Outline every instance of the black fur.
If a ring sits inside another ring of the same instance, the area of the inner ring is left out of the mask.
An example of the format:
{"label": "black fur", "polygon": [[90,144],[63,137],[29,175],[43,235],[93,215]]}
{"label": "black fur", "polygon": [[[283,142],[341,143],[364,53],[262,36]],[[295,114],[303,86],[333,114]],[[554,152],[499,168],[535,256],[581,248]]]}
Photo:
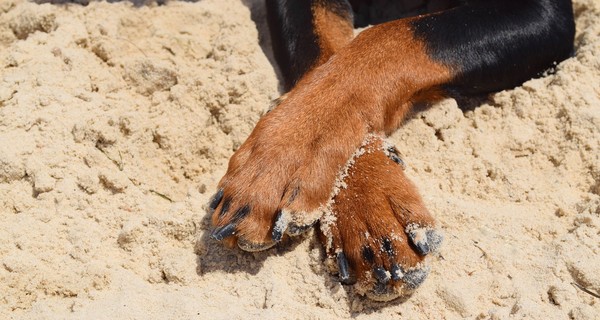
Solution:
{"label": "black fur", "polygon": [[431,57],[451,67],[458,75],[447,88],[451,91],[467,95],[501,90],[514,87],[539,74],[553,65],[567,58],[572,53],[575,29],[571,0],[520,0],[518,1],[469,1],[468,5],[455,8],[440,14],[435,14],[418,19],[413,24],[415,35],[427,43],[428,53]]}
{"label": "black fur", "polygon": [[323,6],[342,17],[352,17],[351,8],[347,0],[267,0],[266,4],[268,21],[273,47],[274,54],[284,78],[286,91],[291,89],[304,73],[308,71],[316,62],[320,53],[317,35],[314,29],[312,8],[317,5]]}
{"label": "black fur", "polygon": [[426,43],[430,57],[450,67],[456,75],[452,82],[444,86],[448,93],[454,96],[477,94],[511,88],[539,74],[568,57],[572,53],[575,28],[571,0],[426,0],[419,5],[408,6],[406,1],[394,0],[267,0],[267,11],[275,55],[282,72],[287,90],[291,89],[301,76],[313,66],[320,54],[317,37],[315,33],[311,8],[316,5],[324,6],[340,16],[351,19],[354,9],[354,24],[358,26],[396,19],[412,14],[422,13],[455,7],[451,9],[418,18],[413,24],[414,35]]}
{"label": "black fur", "polygon": [[458,5],[466,0],[431,0],[427,1],[423,0],[350,0],[354,14],[354,27],[365,27],[370,25],[374,25],[406,17],[419,15],[447,9]]}
{"label": "black fur", "polygon": [[364,260],[370,263],[374,263],[375,259],[375,255],[373,249],[368,246],[364,246],[362,250],[362,256]]}

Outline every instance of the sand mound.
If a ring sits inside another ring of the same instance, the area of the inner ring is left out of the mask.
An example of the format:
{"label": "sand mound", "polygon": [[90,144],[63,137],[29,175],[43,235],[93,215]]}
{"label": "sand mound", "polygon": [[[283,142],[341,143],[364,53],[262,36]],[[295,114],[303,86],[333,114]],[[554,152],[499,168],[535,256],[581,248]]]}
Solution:
{"label": "sand mound", "polygon": [[600,24],[600,3],[593,0],[575,1],[578,31],[575,56],[557,66],[556,73],[492,96],[472,111],[462,112],[452,99],[414,117],[391,138],[406,159],[408,175],[417,183],[430,210],[434,213],[447,234],[441,259],[432,260],[432,276],[414,296],[404,303],[378,304],[363,300],[326,273],[322,263],[322,253],[313,236],[288,244],[288,248],[253,254],[230,250],[205,239],[210,227],[203,208],[224,170],[229,156],[247,136],[270,100],[278,96],[276,75],[260,47],[257,32],[247,7],[238,0],[204,0],[194,3],[172,1],[164,6],[135,6],[130,3],[38,4],[20,0],[0,1],[0,293],[0,318],[47,319],[188,318],[339,318],[353,315],[359,318],[482,318],[503,319],[509,317],[595,319],[600,318],[600,300],[572,286],[573,282],[600,293]]}

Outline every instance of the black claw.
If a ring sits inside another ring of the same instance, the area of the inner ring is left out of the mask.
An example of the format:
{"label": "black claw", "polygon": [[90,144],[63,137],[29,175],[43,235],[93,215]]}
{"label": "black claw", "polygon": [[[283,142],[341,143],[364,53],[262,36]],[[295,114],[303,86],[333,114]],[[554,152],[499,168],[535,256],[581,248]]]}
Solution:
{"label": "black claw", "polygon": [[219,213],[219,217],[223,217],[228,211],[230,207],[231,203],[231,198],[226,198],[223,200],[223,204],[220,212]]}
{"label": "black claw", "polygon": [[425,232],[425,235],[420,237],[417,233],[417,232],[421,233],[423,231],[421,228],[420,230],[416,230],[409,232],[409,236],[414,247],[418,253],[422,255],[426,255],[430,253],[431,249],[428,242],[427,236],[427,232]]}
{"label": "black claw", "polygon": [[374,253],[372,249],[368,246],[364,246],[362,250],[362,255],[363,259],[370,263],[373,263],[374,261]]}
{"label": "black claw", "polygon": [[392,146],[393,147],[389,147],[387,150],[389,153],[389,158],[396,163],[400,165],[404,168],[405,166],[405,164],[403,160],[399,157],[398,152],[396,148]]}
{"label": "black claw", "polygon": [[418,242],[414,243],[415,247],[420,255],[427,255],[430,251],[429,245],[427,242],[421,241],[423,242]]}
{"label": "black claw", "polygon": [[287,230],[287,233],[292,236],[300,235],[301,234],[307,231],[316,224],[317,221],[307,225],[298,225],[294,223],[289,223]]}
{"label": "black claw", "polygon": [[402,166],[404,166],[405,165],[402,159],[396,155],[394,154],[391,155],[391,160]]}
{"label": "black claw", "polygon": [[214,212],[217,207],[221,201],[223,197],[224,191],[224,189],[219,189],[215,195],[212,198],[209,205],[209,210],[210,208],[211,213]]}
{"label": "black claw", "polygon": [[435,230],[429,230],[426,232],[429,248],[431,252],[437,252],[440,247],[443,240],[443,235]]}
{"label": "black claw", "polygon": [[348,260],[343,252],[339,252],[336,257],[338,266],[340,282],[347,285],[350,279],[349,266]]}
{"label": "black claw", "polygon": [[385,284],[387,284],[388,283],[390,279],[390,275],[389,274],[384,268],[380,267],[377,267],[373,270],[375,278],[377,279],[378,283]]}
{"label": "black claw", "polygon": [[287,227],[287,223],[286,221],[282,221],[283,215],[281,210],[279,210],[276,217],[274,226],[272,232],[272,240],[278,242],[281,240],[284,233]]}
{"label": "black claw", "polygon": [[231,223],[224,226],[214,229],[212,233],[211,234],[211,238],[215,240],[220,241],[234,234],[235,232],[236,225],[235,223]]}
{"label": "black claw", "polygon": [[[247,205],[239,209],[238,209],[231,219],[230,223],[226,225],[221,227],[215,228],[211,234],[211,238],[215,240],[220,241],[234,234],[237,226],[240,221],[246,216],[247,216],[250,211],[250,207]],[[229,203],[226,198],[225,202],[222,208],[229,209]],[[222,215],[224,211],[219,214]],[[227,207],[224,206],[227,205]]]}
{"label": "black claw", "polygon": [[250,212],[250,207],[247,205],[246,205],[239,209],[238,209],[231,219],[233,224],[234,223],[236,224],[238,223],[247,216]]}
{"label": "black claw", "polygon": [[391,276],[394,281],[398,281],[402,279],[404,275],[404,272],[401,266],[397,264],[394,264],[391,269]]}
{"label": "black claw", "polygon": [[414,289],[418,287],[424,282],[427,277],[429,273],[429,269],[427,268],[423,268],[421,269],[417,269],[411,270],[405,273],[403,280],[407,286],[411,289]]}

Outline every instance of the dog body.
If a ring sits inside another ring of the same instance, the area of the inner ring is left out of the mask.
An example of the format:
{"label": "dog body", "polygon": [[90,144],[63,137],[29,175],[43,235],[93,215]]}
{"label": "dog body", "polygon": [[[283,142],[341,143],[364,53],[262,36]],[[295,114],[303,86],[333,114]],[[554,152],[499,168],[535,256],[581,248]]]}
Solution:
{"label": "dog body", "polygon": [[[574,24],[571,0],[534,0],[512,1],[488,0],[450,1],[322,0],[267,0],[267,12],[275,56],[282,72],[287,93],[278,101],[278,105],[260,120],[248,139],[234,155],[210,205],[215,226],[213,238],[235,244],[248,251],[264,250],[279,242],[285,234],[294,235],[303,232],[321,218],[321,239],[343,283],[358,282],[357,291],[377,300],[388,300],[411,292],[423,282],[428,270],[422,263],[425,255],[436,250],[442,240],[414,185],[405,177],[395,149],[379,138],[396,130],[410,110],[417,104],[436,102],[445,97],[479,94],[511,88],[541,73],[569,56],[573,49]],[[378,23],[354,37],[354,27]],[[341,182],[338,177],[342,170],[345,177]]]}

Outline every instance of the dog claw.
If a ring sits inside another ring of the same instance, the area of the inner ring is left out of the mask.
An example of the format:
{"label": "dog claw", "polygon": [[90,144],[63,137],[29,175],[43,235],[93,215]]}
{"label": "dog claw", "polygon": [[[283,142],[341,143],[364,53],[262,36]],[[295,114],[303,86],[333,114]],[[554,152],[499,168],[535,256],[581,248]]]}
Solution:
{"label": "dog claw", "polygon": [[428,229],[420,227],[414,226],[409,226],[408,230],[408,234],[414,246],[418,253],[422,255],[426,255],[432,252],[436,252],[439,248],[443,240],[443,235],[437,231],[432,229]]}
{"label": "dog claw", "polygon": [[439,232],[435,230],[428,230],[426,233],[429,246],[430,252],[437,252],[441,246],[442,243],[444,238],[443,236],[444,235]]}
{"label": "dog claw", "polygon": [[388,283],[391,278],[390,275],[384,268],[380,267],[376,267],[373,271],[374,275],[378,282],[379,283],[384,284],[384,285]]}
{"label": "dog claw", "polygon": [[[215,228],[211,234],[211,238],[215,240],[220,241],[226,238],[235,234],[236,228],[238,223],[250,213],[250,207],[246,205],[236,211],[232,218],[230,223],[221,227]],[[222,206],[225,207],[226,203]]]}
{"label": "dog claw", "polygon": [[232,219],[232,223],[234,223],[236,224],[247,216],[250,212],[250,207],[246,205],[241,208],[239,208],[233,216]]}
{"label": "dog claw", "polygon": [[336,257],[338,266],[340,282],[347,285],[350,279],[349,266],[348,260],[343,252],[339,252]]}
{"label": "dog claw", "polygon": [[408,230],[408,234],[417,252],[422,255],[426,255],[430,253],[438,250],[442,243],[443,237],[440,233],[432,229],[428,229],[416,226],[409,226]]}
{"label": "dog claw", "polygon": [[401,158],[394,154],[392,154],[390,158],[392,158],[390,159],[403,167],[405,166],[405,164]]}
{"label": "dog claw", "polygon": [[396,148],[392,146],[387,149],[387,153],[389,158],[396,163],[400,165],[404,169],[406,166],[404,162],[400,157]]}
{"label": "dog claw", "polygon": [[211,234],[211,238],[217,241],[220,241],[227,237],[231,236],[236,233],[235,232],[236,225],[235,223],[231,223],[224,226],[214,229],[212,233]]}
{"label": "dog claw", "polygon": [[408,287],[408,288],[412,289],[416,289],[418,287],[424,282],[427,277],[429,273],[429,269],[427,266],[426,268],[416,269],[411,270],[406,272],[403,278],[403,280]]}
{"label": "dog claw", "polygon": [[415,247],[419,253],[419,254],[423,255],[427,255],[430,251],[430,250],[429,246],[427,242],[413,242],[415,246]]}
{"label": "dog claw", "polygon": [[224,191],[221,187],[221,190],[220,188],[211,199],[209,204],[209,208],[211,215],[213,211],[214,212],[221,201],[223,197],[224,193]]}
{"label": "dog claw", "polygon": [[220,218],[226,215],[226,214],[229,210],[231,203],[231,198],[225,198],[222,205],[221,210],[218,215],[219,217]]}
{"label": "dog claw", "polygon": [[313,222],[313,223],[305,225],[299,225],[292,223],[288,224],[286,233],[291,236],[296,236],[301,234],[307,231],[312,227],[314,226],[317,221]]}
{"label": "dog claw", "polygon": [[398,281],[402,279],[404,276],[404,271],[403,271],[401,266],[397,264],[394,264],[391,269],[391,276],[394,281]]}

